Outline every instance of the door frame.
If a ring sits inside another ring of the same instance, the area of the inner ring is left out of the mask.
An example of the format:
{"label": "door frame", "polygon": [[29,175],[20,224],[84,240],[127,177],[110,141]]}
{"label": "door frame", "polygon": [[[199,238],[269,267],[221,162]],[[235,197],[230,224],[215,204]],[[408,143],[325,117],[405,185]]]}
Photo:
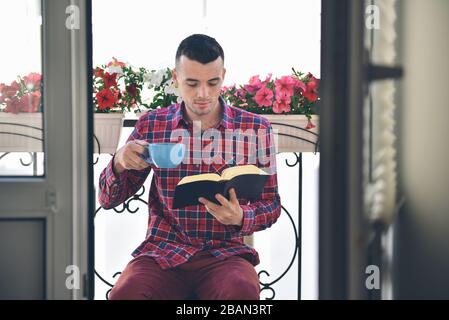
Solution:
{"label": "door frame", "polygon": [[[320,149],[322,154],[320,168],[319,258],[319,299],[381,299],[382,287],[376,293],[364,286],[368,276],[367,267],[374,263],[383,273],[382,257],[382,246],[381,239],[388,227],[384,222],[370,219],[364,207],[363,147],[365,142],[370,146],[370,163],[373,156],[372,141],[364,142],[364,100],[369,94],[369,85],[375,81],[401,79],[404,72],[401,66],[377,65],[371,58],[369,53],[365,48],[365,7],[374,3],[363,0],[322,0],[322,42],[321,55],[322,84],[321,89],[322,101],[320,135]],[[370,140],[374,133],[371,123],[368,129]],[[369,175],[374,169],[370,166]]]}
{"label": "door frame", "polygon": [[364,1],[356,0],[322,0],[321,73],[321,87],[322,105],[320,117],[320,152],[321,150],[319,193],[320,200],[319,219],[319,299],[364,299],[364,275],[365,257],[364,238],[366,227],[363,217],[362,151],[363,107],[363,88],[365,77],[363,46],[364,27],[363,12]]}
{"label": "door frame", "polygon": [[91,0],[71,0],[70,3],[79,7],[80,11],[80,30],[71,30],[71,46],[72,94],[72,104],[73,142],[74,173],[73,178],[74,191],[73,198],[78,200],[73,202],[73,263],[80,268],[81,282],[80,290],[73,290],[73,299],[94,299],[94,249],[94,224],[95,208],[94,167],[93,159],[94,147],[93,139],[94,131],[93,83],[92,73],[93,67],[92,16],[92,5]]}

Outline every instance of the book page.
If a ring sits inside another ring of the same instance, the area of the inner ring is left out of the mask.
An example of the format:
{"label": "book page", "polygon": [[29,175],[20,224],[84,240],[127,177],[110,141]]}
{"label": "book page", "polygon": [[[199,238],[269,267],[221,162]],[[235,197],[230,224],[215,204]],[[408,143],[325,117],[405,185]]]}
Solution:
{"label": "book page", "polygon": [[204,174],[201,174],[189,176],[187,176],[181,179],[178,184],[179,185],[192,182],[199,181],[218,181],[220,180],[220,176],[218,174],[212,173],[208,173]]}
{"label": "book page", "polygon": [[236,176],[246,174],[267,174],[265,171],[259,168],[254,165],[243,165],[241,166],[237,166],[228,168],[222,171],[221,178],[223,180],[229,180],[235,177]]}

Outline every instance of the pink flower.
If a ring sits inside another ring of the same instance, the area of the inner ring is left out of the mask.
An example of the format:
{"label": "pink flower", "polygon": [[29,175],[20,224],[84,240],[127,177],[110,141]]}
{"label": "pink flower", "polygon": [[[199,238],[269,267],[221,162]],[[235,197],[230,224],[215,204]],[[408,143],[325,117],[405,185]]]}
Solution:
{"label": "pink flower", "polygon": [[7,97],[2,93],[3,89],[6,85],[2,83],[0,83],[0,104],[4,103],[5,102]]}
{"label": "pink flower", "polygon": [[19,91],[20,87],[17,81],[13,81],[10,86],[2,84],[1,90],[0,92],[3,98],[10,98],[14,96]]}
{"label": "pink flower", "polygon": [[315,128],[316,126],[312,123],[310,119],[308,119],[308,123],[306,127],[307,130]]}
{"label": "pink flower", "polygon": [[254,98],[255,102],[261,107],[266,106],[270,106],[272,105],[273,93],[271,90],[264,86],[262,88],[258,90]]}
{"label": "pink flower", "polygon": [[252,76],[249,81],[249,84],[254,86],[261,85],[261,81],[259,77],[259,75],[254,75],[256,76]]}
{"label": "pink flower", "polygon": [[29,90],[39,90],[40,88],[42,76],[40,76],[42,75],[37,73],[31,72],[31,73],[23,78],[26,86]]}
{"label": "pink flower", "polygon": [[294,92],[294,88],[295,82],[290,76],[284,76],[279,79],[275,80],[275,84],[276,92],[277,94],[282,95],[292,96]]}
{"label": "pink flower", "polygon": [[21,104],[18,97],[12,97],[12,98],[7,100],[6,103],[6,107],[3,112],[7,112],[17,114],[19,113],[21,108]]}
{"label": "pink flower", "polygon": [[242,88],[238,89],[237,89],[234,94],[235,97],[240,98],[244,98],[246,95],[247,91],[244,89],[240,89]]}
{"label": "pink flower", "polygon": [[294,78],[294,85],[295,89],[300,89],[301,92],[305,92],[306,90],[306,86],[301,80]]}
{"label": "pink flower", "polygon": [[5,103],[6,103],[15,96],[18,92],[20,88],[19,83],[18,85],[17,81],[14,81],[10,84],[12,85],[5,85],[4,83],[0,84],[0,104]]}
{"label": "pink flower", "polygon": [[266,77],[266,78],[263,82],[263,84],[268,84],[266,83],[270,82],[272,75],[272,73],[269,73]]}
{"label": "pink flower", "polygon": [[36,91],[25,95],[20,98],[20,112],[37,112],[40,104],[41,94],[39,91]]}
{"label": "pink flower", "polygon": [[286,112],[286,113],[290,112],[290,98],[292,97],[285,95],[280,95],[282,96],[277,96],[276,101],[273,105],[273,112],[275,113],[279,113]]}
{"label": "pink flower", "polygon": [[251,94],[252,94],[257,91],[262,87],[262,83],[259,77],[259,75],[254,75],[256,76],[251,77],[249,81],[249,84],[244,86],[245,89]]}
{"label": "pink flower", "polygon": [[21,112],[37,112],[39,107],[41,98],[41,94],[38,90],[34,92],[25,94],[20,98],[16,96],[10,98],[6,103],[6,107],[3,112],[8,112],[12,113],[17,114]]}

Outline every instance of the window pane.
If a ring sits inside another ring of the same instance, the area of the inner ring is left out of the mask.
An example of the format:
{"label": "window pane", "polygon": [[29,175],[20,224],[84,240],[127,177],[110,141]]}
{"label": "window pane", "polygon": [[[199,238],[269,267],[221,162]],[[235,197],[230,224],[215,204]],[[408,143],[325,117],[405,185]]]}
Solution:
{"label": "window pane", "polygon": [[42,74],[41,54],[42,50],[41,37],[42,20],[41,15],[41,2],[37,0],[25,0],[13,1],[0,1],[0,27],[2,31],[2,45],[0,65],[0,176],[38,176],[43,175],[44,157],[43,153]]}

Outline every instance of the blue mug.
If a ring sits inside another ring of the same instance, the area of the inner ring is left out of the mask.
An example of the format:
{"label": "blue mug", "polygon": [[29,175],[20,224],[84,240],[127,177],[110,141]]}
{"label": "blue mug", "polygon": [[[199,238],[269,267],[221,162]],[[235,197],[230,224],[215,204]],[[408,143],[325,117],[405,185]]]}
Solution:
{"label": "blue mug", "polygon": [[181,143],[151,143],[147,145],[144,159],[146,163],[153,164],[159,168],[176,168],[182,161],[184,157],[185,153],[185,145]]}

